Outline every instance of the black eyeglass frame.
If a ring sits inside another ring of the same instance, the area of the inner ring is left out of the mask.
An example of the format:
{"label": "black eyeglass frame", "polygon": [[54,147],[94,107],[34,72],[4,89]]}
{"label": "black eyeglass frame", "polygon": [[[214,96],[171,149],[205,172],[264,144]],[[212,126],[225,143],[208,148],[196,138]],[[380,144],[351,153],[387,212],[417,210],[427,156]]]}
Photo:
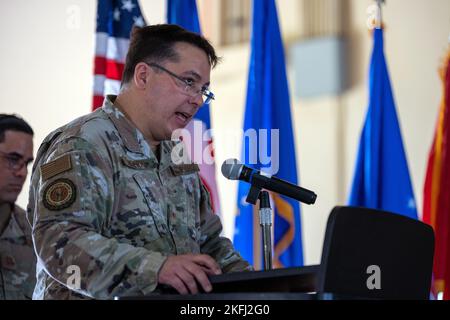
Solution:
{"label": "black eyeglass frame", "polygon": [[[215,100],[215,96],[213,92],[211,92],[208,88],[202,87],[198,90],[196,90],[192,91],[195,87],[194,88],[194,83],[176,74],[162,66],[158,64],[154,63],[151,63],[143,62],[150,66],[161,70],[165,72],[176,79],[182,82],[186,85],[185,90],[186,93],[192,96],[194,96],[200,94],[205,97],[203,104],[208,104],[212,101],[210,100]],[[191,91],[190,93],[189,90],[191,90]]]}
{"label": "black eyeglass frame", "polygon": [[12,154],[1,151],[0,152],[0,156],[6,160],[7,160],[8,165],[8,169],[13,171],[16,172],[22,170],[23,166],[28,167],[30,163],[32,163],[33,159],[26,161],[21,157],[17,155],[17,156]]}

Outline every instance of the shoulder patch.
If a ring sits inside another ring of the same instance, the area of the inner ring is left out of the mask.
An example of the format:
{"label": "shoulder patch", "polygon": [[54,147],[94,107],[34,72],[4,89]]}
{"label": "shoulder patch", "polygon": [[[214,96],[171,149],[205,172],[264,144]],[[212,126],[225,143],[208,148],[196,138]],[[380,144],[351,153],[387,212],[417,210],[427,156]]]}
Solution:
{"label": "shoulder patch", "polygon": [[40,168],[42,180],[45,181],[54,176],[66,171],[68,171],[72,169],[71,159],[70,155],[67,154],[54,160],[48,163],[41,166]]}
{"label": "shoulder patch", "polygon": [[53,211],[61,210],[68,207],[74,203],[77,197],[76,187],[72,181],[68,179],[61,178],[54,181],[47,186],[44,192],[43,197],[43,203],[46,208]]}

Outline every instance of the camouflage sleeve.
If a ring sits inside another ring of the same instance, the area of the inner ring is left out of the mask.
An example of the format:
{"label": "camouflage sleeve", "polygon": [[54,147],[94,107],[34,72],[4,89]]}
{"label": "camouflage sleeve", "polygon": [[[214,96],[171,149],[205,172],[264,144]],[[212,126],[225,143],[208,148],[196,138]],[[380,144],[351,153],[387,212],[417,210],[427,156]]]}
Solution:
{"label": "camouflage sleeve", "polygon": [[[155,289],[157,284],[157,274],[166,257],[159,253],[119,242],[108,234],[109,217],[113,211],[114,185],[111,161],[106,161],[94,147],[80,138],[71,139],[52,149],[49,159],[34,172],[37,178],[32,181],[35,194],[33,237],[39,262],[49,276],[70,289],[93,298],[103,299],[123,295],[147,294]],[[78,283],[71,278],[75,267],[80,273],[80,279]]]}
{"label": "camouflage sleeve", "polygon": [[249,271],[253,270],[252,266],[245,260],[241,256],[234,248],[232,242],[227,238],[220,236],[222,229],[222,225],[219,217],[212,212],[210,200],[210,194],[201,182],[201,202],[200,206],[201,222],[201,230],[203,241],[201,248],[202,253],[208,254],[216,260],[224,273],[242,271]]}

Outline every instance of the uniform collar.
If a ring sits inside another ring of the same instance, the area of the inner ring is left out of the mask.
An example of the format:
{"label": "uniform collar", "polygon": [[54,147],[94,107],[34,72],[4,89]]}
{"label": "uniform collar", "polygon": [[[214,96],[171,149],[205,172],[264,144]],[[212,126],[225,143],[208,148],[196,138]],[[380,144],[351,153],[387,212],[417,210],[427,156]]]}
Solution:
{"label": "uniform collar", "polygon": [[[137,153],[144,153],[138,139],[138,130],[126,117],[114,104],[114,102],[117,96],[115,95],[107,95],[105,99],[102,107],[103,111],[107,114],[109,118],[113,123],[122,139],[124,144],[126,148],[132,152]],[[146,143],[145,140],[141,142]]]}
{"label": "uniform collar", "polygon": [[25,236],[26,238],[26,232],[29,228],[24,224],[29,222],[26,221],[25,213],[22,209],[17,206],[13,204],[4,204],[0,206],[0,215],[8,215],[9,217],[6,223],[3,227],[3,230],[0,230],[0,236],[3,238],[12,238],[16,237]]}
{"label": "uniform collar", "polygon": [[162,141],[160,145],[160,157],[159,170],[163,170],[167,168],[172,165],[173,165],[172,156],[173,149],[177,142],[173,141]]}

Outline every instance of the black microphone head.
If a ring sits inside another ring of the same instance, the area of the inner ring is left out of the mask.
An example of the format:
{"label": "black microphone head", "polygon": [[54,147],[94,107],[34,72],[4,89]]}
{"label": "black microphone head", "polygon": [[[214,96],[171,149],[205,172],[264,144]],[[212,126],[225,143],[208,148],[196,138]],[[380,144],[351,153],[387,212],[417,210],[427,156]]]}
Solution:
{"label": "black microphone head", "polygon": [[228,159],[223,162],[221,169],[222,175],[229,179],[234,180],[238,180],[241,173],[243,167],[242,163],[239,160],[235,159]]}

